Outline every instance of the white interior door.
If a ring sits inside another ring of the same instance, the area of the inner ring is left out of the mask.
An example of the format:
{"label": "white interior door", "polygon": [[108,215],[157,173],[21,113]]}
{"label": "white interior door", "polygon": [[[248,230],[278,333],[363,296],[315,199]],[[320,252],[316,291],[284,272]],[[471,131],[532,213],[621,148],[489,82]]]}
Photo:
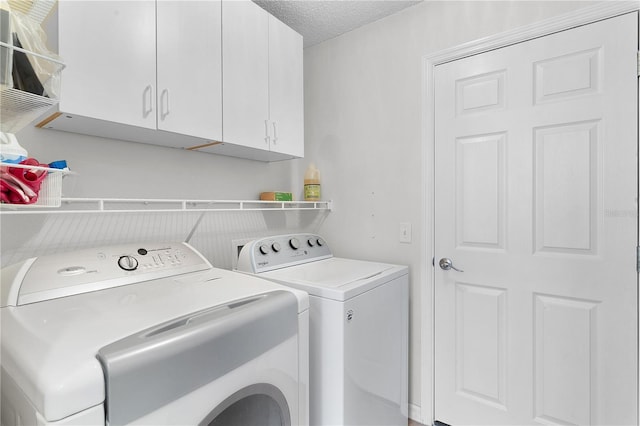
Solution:
{"label": "white interior door", "polygon": [[[638,385],[638,305],[636,259],[638,207],[637,13],[632,13],[437,66],[435,76],[435,419],[447,424],[523,425],[528,424],[637,425]],[[439,268],[439,260],[449,258],[459,271]]]}

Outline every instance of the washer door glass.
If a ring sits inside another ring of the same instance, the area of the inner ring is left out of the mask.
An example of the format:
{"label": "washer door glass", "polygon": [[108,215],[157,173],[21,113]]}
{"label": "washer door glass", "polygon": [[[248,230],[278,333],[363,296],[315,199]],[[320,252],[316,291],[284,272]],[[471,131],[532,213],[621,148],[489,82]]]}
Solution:
{"label": "washer door glass", "polygon": [[291,417],[289,408],[285,398],[281,391],[271,384],[260,383],[245,388],[233,394],[217,407],[204,419],[198,424],[201,426],[291,426]]}

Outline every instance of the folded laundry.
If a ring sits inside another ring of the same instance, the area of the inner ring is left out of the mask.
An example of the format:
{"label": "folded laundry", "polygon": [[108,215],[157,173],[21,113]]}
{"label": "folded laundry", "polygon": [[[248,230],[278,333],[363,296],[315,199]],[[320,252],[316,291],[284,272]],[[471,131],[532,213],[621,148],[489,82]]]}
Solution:
{"label": "folded laundry", "polygon": [[14,204],[32,204],[37,202],[41,185],[47,174],[47,171],[36,167],[47,167],[47,165],[39,163],[36,159],[28,158],[19,163],[21,166],[34,166],[34,168],[25,167],[5,166],[0,167],[0,202]]}

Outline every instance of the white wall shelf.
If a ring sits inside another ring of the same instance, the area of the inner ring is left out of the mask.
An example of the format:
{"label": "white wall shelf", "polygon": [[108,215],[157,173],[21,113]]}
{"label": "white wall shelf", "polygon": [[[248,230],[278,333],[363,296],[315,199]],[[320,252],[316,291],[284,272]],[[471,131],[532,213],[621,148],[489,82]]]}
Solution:
{"label": "white wall shelf", "polygon": [[332,211],[332,201],[319,201],[315,202],[303,201],[269,201],[247,200],[180,200],[158,199],[130,199],[104,198],[62,198],[60,207],[52,208],[43,207],[38,209],[26,209],[18,205],[2,205],[1,215],[50,214],[124,213],[175,212],[219,212],[242,211],[292,211],[309,210]]}

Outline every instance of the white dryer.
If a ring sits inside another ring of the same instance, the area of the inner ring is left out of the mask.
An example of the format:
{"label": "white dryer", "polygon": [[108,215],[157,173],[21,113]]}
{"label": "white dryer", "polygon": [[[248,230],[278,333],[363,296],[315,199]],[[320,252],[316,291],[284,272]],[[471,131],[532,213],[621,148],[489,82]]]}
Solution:
{"label": "white dryer", "polygon": [[292,290],[255,277],[214,268],[194,249],[186,243],[154,244],[97,248],[36,258],[2,269],[1,320],[1,419],[3,425],[113,425],[136,424],[159,425],[295,425],[308,423],[308,299],[305,292]]}
{"label": "white dryer", "polygon": [[296,234],[263,238],[244,245],[239,254],[237,269],[281,284],[309,292],[310,303],[310,425],[406,425],[408,420],[408,268],[404,266],[333,257],[331,250],[321,236],[310,234]]}

